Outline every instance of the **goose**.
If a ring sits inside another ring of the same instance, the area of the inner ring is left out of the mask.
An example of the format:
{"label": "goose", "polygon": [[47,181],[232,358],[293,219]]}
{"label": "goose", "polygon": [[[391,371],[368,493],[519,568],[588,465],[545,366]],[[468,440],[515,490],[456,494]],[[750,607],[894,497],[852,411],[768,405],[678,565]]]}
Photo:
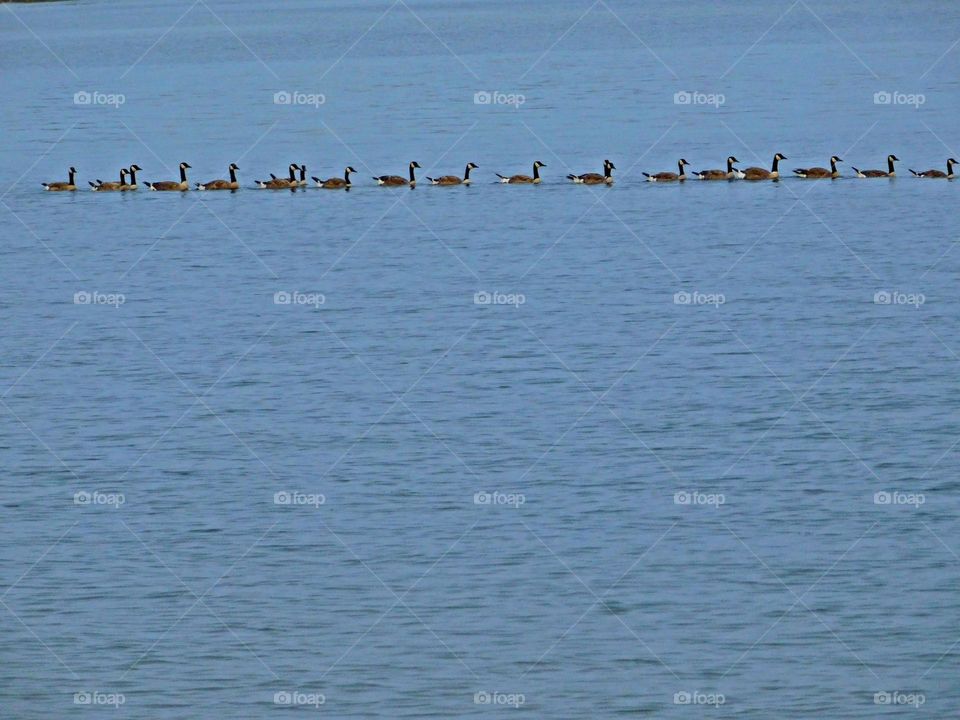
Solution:
{"label": "goose", "polygon": [[332,177],[325,180],[317,177],[312,177],[317,186],[324,189],[344,189],[349,190],[351,186],[349,175],[356,172],[352,166],[345,167],[344,178],[336,177]]}
{"label": "goose", "polygon": [[900,160],[893,154],[887,156],[888,169],[887,171],[877,170],[861,170],[851,165],[853,171],[855,172],[856,177],[861,178],[895,177],[894,162]]}
{"label": "goose", "polygon": [[195,183],[197,191],[216,190],[236,190],[240,187],[236,177],[236,171],[240,169],[235,163],[231,163],[228,169],[231,180],[218,179],[205,183]]}
{"label": "goose", "polygon": [[513,184],[540,184],[541,180],[539,173],[539,169],[547,165],[538,160],[533,163],[533,177],[520,174],[506,177],[496,172],[500,183]]}
{"label": "goose", "polygon": [[186,170],[192,167],[184,161],[179,164],[180,176],[180,181],[162,181],[150,183],[148,182],[145,183],[148,188],[153,191],[189,191],[189,186],[186,175]]}
{"label": "goose", "polygon": [[388,186],[392,187],[409,185],[412,189],[416,185],[415,172],[415,168],[421,168],[418,162],[414,161],[409,163],[409,180],[397,175],[386,175],[373,177],[379,186]]}
{"label": "goose", "polygon": [[595,173],[586,173],[581,175],[569,174],[566,177],[576,184],[586,184],[590,185],[601,184],[611,184],[614,182],[612,176],[612,170],[616,169],[615,165],[607,159],[605,159],[603,165],[604,170],[603,174]]}
{"label": "goose", "polygon": [[943,171],[932,169],[920,172],[910,169],[910,171],[914,176],[924,178],[939,178],[954,179],[955,175],[953,166],[959,162],[955,159],[951,158],[947,160],[947,171],[945,174]]}
{"label": "goose", "polygon": [[299,186],[299,182],[296,176],[296,171],[299,170],[299,165],[293,163],[288,166],[289,178],[278,178],[271,173],[271,180],[265,181],[256,180],[255,182],[261,189],[292,189]]}
{"label": "goose", "polygon": [[774,157],[772,163],[771,170],[767,170],[759,167],[749,167],[743,170],[743,179],[750,180],[777,180],[779,177],[779,168],[778,170],[779,161],[789,159],[780,153],[777,153]]}
{"label": "goose", "polygon": [[719,169],[714,169],[696,172],[693,173],[701,180],[723,180],[742,179],[743,173],[733,166],[732,164],[740,161],[733,156],[727,157],[727,167],[726,171]]}
{"label": "goose", "polygon": [[136,172],[143,170],[137,164],[133,164],[128,168],[128,173],[130,177],[129,183],[121,187],[121,190],[128,191],[134,191],[138,189],[136,178]]}
{"label": "goose", "polygon": [[101,192],[106,191],[122,191],[126,186],[126,176],[129,172],[127,168],[121,168],[120,173],[120,182],[104,182],[98,179],[97,179],[96,183],[88,181],[93,191]]}
{"label": "goose", "polygon": [[77,172],[75,168],[71,166],[68,171],[68,181],[63,181],[47,183],[42,183],[45,191],[74,191],[77,189],[75,183],[75,176]]}
{"label": "goose", "polygon": [[300,176],[298,181],[298,185],[305,188],[308,184],[306,177],[306,173],[307,169],[306,165],[302,164],[299,166]]}
{"label": "goose", "polygon": [[668,172],[664,172],[653,174],[643,173],[648,182],[660,182],[685,181],[686,177],[684,167],[690,164],[684,159],[680,159],[678,163],[678,173]]}
{"label": "goose", "polygon": [[464,178],[453,175],[447,175],[434,178],[426,177],[433,185],[469,185],[471,181],[469,176],[472,169],[477,169],[479,166],[472,162],[466,164]]}
{"label": "goose", "polygon": [[830,170],[821,167],[803,168],[798,168],[793,170],[794,174],[801,178],[814,179],[824,179],[828,178],[833,179],[839,178],[840,174],[835,165],[843,160],[835,155],[830,157]]}

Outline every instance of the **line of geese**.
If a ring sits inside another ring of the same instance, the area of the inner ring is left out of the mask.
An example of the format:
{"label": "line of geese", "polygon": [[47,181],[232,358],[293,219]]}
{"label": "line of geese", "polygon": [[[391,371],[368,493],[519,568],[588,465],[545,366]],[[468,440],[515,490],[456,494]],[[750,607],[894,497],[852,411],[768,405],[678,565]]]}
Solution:
{"label": "line of geese", "polygon": [[[759,167],[736,168],[735,163],[741,162],[731,155],[727,158],[726,169],[710,169],[686,174],[687,159],[679,159],[677,172],[642,173],[649,182],[682,182],[691,177],[701,180],[746,180],[751,181],[776,180],[780,178],[779,163],[788,157],[776,152],[770,169]],[[256,186],[261,189],[288,190],[308,186],[306,165],[290,163],[287,178],[271,174],[269,180],[255,180]],[[143,170],[137,164],[120,169],[118,182],[97,180],[87,182],[94,192],[138,190],[136,172]],[[614,182],[612,172],[617,167],[609,160],[604,160],[602,173],[567,174],[567,178],[575,184],[610,185]],[[835,155],[830,158],[830,167],[797,168],[792,171],[797,177],[811,179],[835,179],[841,177],[836,164],[844,161]],[[408,177],[397,175],[384,175],[372,177],[377,185],[391,187],[416,187],[415,170],[422,167],[414,160],[408,164]],[[184,161],[179,164],[180,181],[143,182],[150,191],[187,191],[191,189],[186,171],[192,167]],[[194,184],[197,191],[232,190],[241,189],[236,174],[239,168],[235,162],[228,166],[229,178]],[[311,178],[318,188],[348,191],[352,186],[350,175],[357,172],[352,166],[346,166],[343,177]],[[540,169],[547,166],[538,160],[533,163],[531,175],[519,174],[507,176],[496,173],[499,182],[506,184],[541,184]],[[471,184],[470,172],[480,166],[470,162],[465,165],[464,176],[448,175],[426,178],[433,185],[450,186]],[[887,170],[852,168],[857,178],[892,178],[896,176],[894,163],[900,159],[891,154],[887,158]],[[949,158],[946,165],[946,172],[935,169],[920,171],[910,170],[913,176],[924,178],[954,179],[957,160]],[[75,191],[77,170],[70,166],[67,181],[42,183],[46,191]]]}

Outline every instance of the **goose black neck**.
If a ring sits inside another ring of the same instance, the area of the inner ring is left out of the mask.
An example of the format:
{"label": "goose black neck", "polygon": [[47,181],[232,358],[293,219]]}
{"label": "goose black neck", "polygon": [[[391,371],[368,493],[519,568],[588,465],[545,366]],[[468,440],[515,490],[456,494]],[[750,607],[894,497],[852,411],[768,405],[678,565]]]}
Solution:
{"label": "goose black neck", "polygon": [[892,158],[888,158],[888,173],[892,175],[895,172],[894,167],[894,162]]}
{"label": "goose black neck", "polygon": [[606,178],[610,178],[612,174],[612,172],[611,168],[609,164],[605,164],[604,169],[604,177]]}
{"label": "goose black neck", "polygon": [[678,176],[680,177],[684,177],[685,175],[683,162],[678,162]]}
{"label": "goose black neck", "polygon": [[778,172],[779,157],[775,156],[772,163],[772,172]]}
{"label": "goose black neck", "polygon": [[837,170],[836,165],[836,161],[832,158],[831,157],[830,163],[831,167],[831,172],[836,174]]}
{"label": "goose black neck", "polygon": [[127,184],[126,181],[126,173],[127,173],[126,169],[122,169],[120,172],[120,186],[124,186]]}
{"label": "goose black neck", "polygon": [[294,166],[289,167],[289,179],[292,183],[297,181],[296,174],[296,170]]}
{"label": "goose black neck", "polygon": [[953,161],[949,160],[947,162],[947,175],[949,176],[954,174],[954,173],[953,169],[954,165]]}
{"label": "goose black neck", "polygon": [[533,167],[533,178],[535,179],[539,179],[539,166],[535,163]]}
{"label": "goose black neck", "polygon": [[135,170],[131,167],[130,171],[129,169],[130,182],[131,186],[136,184],[136,170]]}
{"label": "goose black neck", "polygon": [[729,174],[733,172],[733,162],[732,160],[728,158],[727,163],[727,173]]}
{"label": "goose black neck", "polygon": [[232,184],[237,182],[236,173],[235,169],[231,166],[229,169],[230,180]]}
{"label": "goose black neck", "polygon": [[344,178],[345,182],[350,185],[350,182],[349,177],[350,173],[349,169],[345,169]]}
{"label": "goose black neck", "polygon": [[415,169],[412,163],[409,167],[409,177],[411,184],[415,182]]}
{"label": "goose black neck", "polygon": [[180,182],[182,183],[186,183],[187,181],[186,175],[185,168],[181,166],[180,169]]}
{"label": "goose black neck", "polygon": [[464,180],[468,180],[471,168],[469,164],[467,164],[466,168],[465,166]]}
{"label": "goose black neck", "polygon": [[72,169],[68,171],[69,180],[69,184],[71,185],[75,184],[75,173]]}
{"label": "goose black neck", "polygon": [[306,170],[305,166],[300,166],[300,180],[305,182],[306,177],[305,172],[306,174]]}

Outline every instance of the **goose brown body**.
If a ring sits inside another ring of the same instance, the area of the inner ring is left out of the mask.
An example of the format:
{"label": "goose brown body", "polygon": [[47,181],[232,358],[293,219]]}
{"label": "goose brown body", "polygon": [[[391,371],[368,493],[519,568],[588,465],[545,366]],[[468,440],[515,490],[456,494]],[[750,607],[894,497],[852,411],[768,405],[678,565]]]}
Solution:
{"label": "goose brown body", "polygon": [[531,176],[520,174],[509,176],[504,176],[497,173],[500,182],[507,184],[540,184],[541,180],[539,173],[539,169],[547,165],[538,160],[533,163],[533,175]]}
{"label": "goose brown body", "polygon": [[240,169],[235,163],[231,163],[228,169],[230,180],[218,179],[204,183],[196,183],[197,190],[237,190],[239,186],[236,175],[236,171]]}
{"label": "goose brown body", "polygon": [[834,179],[841,176],[836,166],[838,162],[843,162],[843,160],[835,155],[830,158],[830,169],[821,167],[803,168],[797,168],[793,170],[794,174],[802,178],[811,179]]}
{"label": "goose brown body", "polygon": [[604,172],[602,174],[598,173],[587,173],[579,175],[571,174],[566,176],[576,184],[585,184],[589,185],[606,184],[612,184],[614,181],[612,177],[612,170],[616,169],[615,165],[609,160],[605,159],[603,165]]}
{"label": "goose brown body", "polygon": [[862,170],[855,167],[851,166],[857,177],[862,178],[870,178],[895,177],[895,173],[894,162],[900,160],[893,154],[887,156],[888,170],[886,171],[876,169]]}
{"label": "goose brown body", "polygon": [[145,183],[150,190],[157,191],[189,191],[189,186],[186,174],[186,170],[192,167],[185,162],[181,162],[179,166],[180,174],[180,181],[164,181],[149,183]]}
{"label": "goose brown body", "polygon": [[744,179],[756,181],[761,180],[775,180],[779,178],[779,161],[789,159],[778,152],[773,158],[772,165],[770,170],[758,167],[749,167],[743,170]]}
{"label": "goose brown body", "polygon": [[77,172],[75,168],[71,166],[68,170],[68,181],[63,181],[48,183],[41,183],[46,191],[76,191],[75,178]]}
{"label": "goose brown body", "polygon": [[271,180],[267,181],[255,181],[258,186],[263,189],[291,189],[299,186],[299,182],[296,176],[296,173],[300,166],[292,162],[288,167],[288,178],[279,178],[271,174]]}
{"label": "goose brown body", "polygon": [[693,173],[701,180],[730,180],[736,178],[734,163],[739,162],[733,155],[727,158],[727,170],[715,169],[707,170]]}
{"label": "goose brown body", "polygon": [[312,177],[317,186],[324,189],[348,189],[352,186],[349,177],[351,173],[357,172],[352,166],[345,167],[344,178],[336,177],[332,177],[325,180],[317,177]]}
{"label": "goose brown body", "polygon": [[945,172],[935,169],[931,169],[919,172],[912,169],[909,170],[914,176],[923,178],[952,179],[955,177],[953,166],[959,162],[953,158],[947,159],[947,171]]}
{"label": "goose brown body", "polygon": [[128,169],[123,167],[120,171],[120,182],[103,182],[98,179],[96,182],[88,182],[94,191],[99,192],[121,191],[126,188],[126,177],[128,173]]}
{"label": "goose brown body", "polygon": [[678,181],[682,182],[686,180],[685,170],[685,166],[690,164],[684,158],[678,161],[678,173],[668,172],[662,172],[653,174],[643,173],[649,182],[669,182]]}
{"label": "goose brown body", "polygon": [[472,169],[477,169],[479,166],[472,162],[466,164],[464,178],[453,175],[446,175],[435,178],[428,177],[427,179],[434,185],[444,185],[448,186],[457,185],[469,185],[471,181],[469,176]]}
{"label": "goose brown body", "polygon": [[418,162],[413,161],[408,164],[409,175],[409,179],[396,175],[375,176],[373,179],[377,181],[378,185],[391,187],[406,186],[415,187],[416,183],[415,173],[415,169],[421,167]]}

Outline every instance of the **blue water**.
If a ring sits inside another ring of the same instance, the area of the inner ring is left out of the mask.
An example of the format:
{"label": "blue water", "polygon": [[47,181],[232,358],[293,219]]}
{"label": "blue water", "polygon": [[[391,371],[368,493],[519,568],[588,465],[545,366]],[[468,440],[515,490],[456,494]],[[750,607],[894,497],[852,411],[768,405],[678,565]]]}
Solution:
{"label": "blue water", "polygon": [[[532,717],[950,717],[959,703],[958,355],[956,182],[912,179],[907,169],[941,168],[957,153],[960,8],[941,3],[711,2],[305,2],[82,1],[0,7],[3,142],[0,148],[0,351],[0,717],[67,716],[162,718],[263,717],[291,707],[338,718],[465,717],[519,713]],[[788,155],[783,171],[843,158],[844,180],[649,185],[640,172],[723,166],[727,154],[766,167],[775,151]],[[43,193],[39,182],[63,179],[72,164],[82,185],[136,162],[141,180],[174,179],[183,160],[194,182],[220,177],[237,161],[244,190],[233,193]],[[352,192],[266,192],[251,186],[294,161],[323,178],[357,168]],[[472,188],[378,189],[369,176],[401,173],[415,159],[424,175],[453,174],[476,161]],[[600,171],[604,157],[617,164],[613,188],[573,187],[566,173]],[[852,180],[850,167],[883,168],[889,152],[901,157],[896,180]],[[529,173],[533,160],[546,162],[540,187],[500,186],[493,174]],[[319,106],[273,104],[282,91],[325,96]],[[78,91],[124,97],[118,106],[73,104]],[[876,92],[923,95],[923,104],[874,104]],[[720,105],[674,104],[680,92],[724,95]],[[521,106],[474,103],[480,92],[524,96]],[[475,304],[482,291],[514,304]]]}

